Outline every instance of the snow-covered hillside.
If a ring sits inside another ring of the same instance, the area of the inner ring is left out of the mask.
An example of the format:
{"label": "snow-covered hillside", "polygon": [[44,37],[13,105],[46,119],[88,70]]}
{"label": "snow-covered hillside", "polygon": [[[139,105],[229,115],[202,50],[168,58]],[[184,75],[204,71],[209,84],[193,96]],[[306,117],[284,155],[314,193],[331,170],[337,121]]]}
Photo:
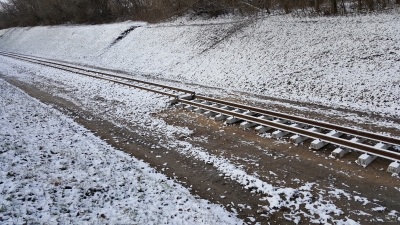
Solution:
{"label": "snow-covered hillside", "polygon": [[[174,189],[174,183],[163,175],[157,173],[142,162],[107,145],[92,133],[52,108],[31,98],[18,89],[0,79],[0,150],[0,188],[3,194],[0,198],[0,218],[7,224],[13,224],[21,221],[58,223],[79,223],[86,222],[90,224],[116,223],[179,224],[243,224],[236,217],[217,206],[189,196],[188,190],[180,186]],[[333,185],[327,187],[315,181],[309,182],[295,178],[296,187],[284,185],[286,181],[273,182],[270,177],[247,172],[243,165],[235,165],[234,159],[213,154],[210,150],[177,138],[190,136],[195,132],[186,127],[173,126],[151,115],[166,109],[168,98],[156,96],[152,93],[82,76],[68,72],[7,58],[1,57],[0,66],[3,76],[10,79],[14,78],[32,85],[37,84],[42,89],[54,95],[78,104],[85,110],[94,110],[105,119],[112,121],[122,128],[128,126],[126,120],[138,126],[133,130],[141,136],[162,137],[148,154],[154,154],[156,158],[164,158],[169,152],[175,151],[188,158],[194,158],[204,164],[212,165],[224,179],[235,181],[246,189],[256,190],[260,195],[260,211],[264,218],[290,208],[281,218],[298,224],[306,218],[311,223],[357,224],[358,211],[354,209],[349,212],[336,201],[344,197],[353,205],[358,206],[362,205],[364,214],[370,222],[381,221],[381,215],[371,216],[376,208],[386,210],[396,216],[398,212],[356,193]],[[272,149],[259,148],[263,153],[270,155],[273,160],[285,156],[271,154]],[[263,224],[248,214],[246,218],[254,224]],[[275,174],[281,168],[271,168],[268,174]],[[188,219],[194,212],[206,217],[195,217]],[[165,158],[164,169],[168,170],[169,161]],[[156,212],[158,205],[166,205],[160,212]],[[61,89],[54,88],[53,84],[63,84]],[[147,186],[146,193],[141,192],[143,185]],[[182,203],[183,196],[191,201]],[[205,142],[213,139],[202,136]],[[123,123],[118,122],[121,117],[125,119]],[[139,138],[132,142],[142,142]],[[240,207],[248,207],[240,202]],[[255,145],[254,141],[246,144]],[[243,161],[251,160],[243,157]],[[271,162],[263,161],[266,165]],[[133,182],[139,180],[144,183]]]}
{"label": "snow-covered hillside", "polygon": [[[242,19],[190,20],[183,18],[171,22],[156,24],[129,22],[105,25],[85,26],[66,26],[23,28],[16,28],[0,31],[0,50],[10,51],[112,68],[150,75],[244,91],[274,97],[312,103],[399,116],[400,112],[400,14],[393,12],[388,14],[351,16],[347,17],[297,18],[289,16],[277,16],[253,19]],[[134,29],[123,38],[123,33],[130,28]]]}

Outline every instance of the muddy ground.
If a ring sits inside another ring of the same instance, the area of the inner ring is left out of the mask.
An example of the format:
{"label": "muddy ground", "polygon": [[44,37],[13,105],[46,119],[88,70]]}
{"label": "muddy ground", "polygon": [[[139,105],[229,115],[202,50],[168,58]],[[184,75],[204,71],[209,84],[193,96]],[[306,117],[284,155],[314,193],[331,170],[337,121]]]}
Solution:
{"label": "muddy ground", "polygon": [[[296,147],[288,141],[288,137],[278,140],[255,134],[254,130],[241,130],[237,124],[228,126],[201,115],[171,107],[154,117],[161,118],[171,125],[186,127],[194,131],[192,135],[176,137],[203,148],[214,155],[225,157],[233,163],[238,165],[249,174],[257,173],[260,178],[275,186],[290,187],[296,188],[300,185],[298,181],[307,182],[316,182],[321,190],[332,185],[351,193],[358,193],[362,196],[374,201],[388,209],[400,211],[400,192],[396,188],[400,188],[400,179],[385,171],[390,161],[380,159],[376,160],[365,169],[354,163],[360,154],[353,152],[338,160],[329,158],[330,153],[335,147],[330,145],[319,151],[311,151],[308,147],[312,140],[308,140]],[[37,85],[30,85],[13,78],[2,76],[8,82],[22,89],[31,96],[51,105],[88,129],[114,147],[129,153],[133,156],[146,162],[171,179],[175,179],[191,190],[194,195],[212,202],[222,204],[229,210],[237,211],[239,217],[249,223],[253,223],[249,217],[262,224],[294,224],[281,217],[285,210],[268,216],[261,206],[267,204],[259,199],[265,196],[243,188],[241,184],[226,178],[213,165],[185,156],[174,150],[160,149],[163,155],[159,157],[153,152],[152,145],[157,144],[162,137],[141,136],[102,118],[96,114],[96,109],[88,111],[69,101],[49,94]],[[348,200],[344,196],[340,199],[334,198],[330,199],[344,211],[345,215],[363,224],[377,224],[372,218],[380,218],[384,220],[388,212],[374,212],[367,210],[372,207],[353,200]],[[308,112],[306,116],[331,122],[337,122],[341,118],[332,118],[324,114]],[[368,127],[373,131],[384,131],[396,134],[400,131],[394,128],[387,128],[376,125],[356,125]],[[297,108],[284,107],[279,104],[272,107],[286,113],[305,114]],[[370,213],[370,215],[357,215],[353,213],[359,210]],[[303,218],[301,223],[308,224],[308,218]],[[129,126],[130,130],[144,128]],[[330,110],[323,107],[318,107],[323,110]],[[355,123],[346,120],[346,124]],[[376,117],[376,115],[362,115],[367,116]],[[135,142],[129,140],[140,140]]]}

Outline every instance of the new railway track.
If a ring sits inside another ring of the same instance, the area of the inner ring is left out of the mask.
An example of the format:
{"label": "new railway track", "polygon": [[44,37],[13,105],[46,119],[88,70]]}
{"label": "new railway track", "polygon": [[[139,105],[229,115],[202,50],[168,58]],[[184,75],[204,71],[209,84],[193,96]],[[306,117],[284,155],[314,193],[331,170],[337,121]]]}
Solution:
{"label": "new railway track", "polygon": [[272,137],[280,137],[292,134],[290,140],[296,144],[300,143],[308,139],[313,139],[310,148],[318,149],[323,147],[328,144],[332,144],[338,146],[331,155],[338,158],[343,157],[348,151],[355,151],[363,153],[357,161],[361,165],[366,166],[373,161],[377,156],[394,162],[389,165],[388,171],[400,173],[400,139],[342,126],[287,114],[251,106],[223,100],[209,97],[197,94],[193,91],[138,79],[126,76],[105,72],[99,69],[91,69],[38,57],[8,52],[0,52],[0,55],[20,60],[66,71],[82,75],[152,92],[173,98],[170,102],[178,107],[194,111],[219,120],[225,120],[227,124],[239,123],[242,128],[250,128],[254,127],[258,133],[262,133],[273,130]]}

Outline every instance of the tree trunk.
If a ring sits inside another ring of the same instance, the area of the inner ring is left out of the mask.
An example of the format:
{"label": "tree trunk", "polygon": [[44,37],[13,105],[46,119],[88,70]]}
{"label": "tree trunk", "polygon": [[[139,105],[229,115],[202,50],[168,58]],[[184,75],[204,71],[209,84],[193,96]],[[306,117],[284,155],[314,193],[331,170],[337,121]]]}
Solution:
{"label": "tree trunk", "polygon": [[337,0],[331,0],[331,10],[332,14],[337,14],[338,12],[337,4]]}
{"label": "tree trunk", "polygon": [[400,4],[400,0],[396,0],[396,4]]}
{"label": "tree trunk", "polygon": [[358,0],[357,3],[357,10],[360,11],[361,11],[362,7],[362,4],[361,0]]}
{"label": "tree trunk", "polygon": [[367,6],[370,11],[374,11],[374,0],[365,0]]}
{"label": "tree trunk", "polygon": [[343,14],[346,14],[347,12],[346,7],[344,1],[345,0],[342,0],[341,3],[341,7],[343,11]]}
{"label": "tree trunk", "polygon": [[286,14],[289,14],[290,12],[288,5],[285,3],[283,7]]}
{"label": "tree trunk", "polygon": [[382,7],[383,9],[386,8],[387,5],[386,0],[382,0]]}
{"label": "tree trunk", "polygon": [[265,7],[265,8],[267,12],[267,14],[271,14],[271,13],[268,6]]}
{"label": "tree trunk", "polygon": [[319,13],[320,11],[320,5],[319,0],[314,0],[314,7],[316,12]]}

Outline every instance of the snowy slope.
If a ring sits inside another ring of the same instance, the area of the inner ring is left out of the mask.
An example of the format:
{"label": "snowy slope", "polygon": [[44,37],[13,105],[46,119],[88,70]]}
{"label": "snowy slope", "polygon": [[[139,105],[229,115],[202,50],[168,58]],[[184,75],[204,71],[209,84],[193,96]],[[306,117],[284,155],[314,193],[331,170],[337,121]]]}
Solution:
{"label": "snowy slope", "polygon": [[[87,26],[69,26],[18,28],[6,30],[0,40],[0,50],[5,50],[129,71],[138,74],[144,74],[209,85],[309,103],[314,103],[396,116],[400,115],[400,37],[400,14],[396,12],[385,14],[342,17],[296,18],[289,16],[277,16],[254,19],[240,20],[227,18],[203,21],[199,20],[192,21],[182,18],[172,22],[151,25],[143,23],[129,22],[105,25]],[[132,27],[136,28],[124,38],[113,44],[120,34]]]}
{"label": "snowy slope", "polygon": [[[362,201],[365,208],[366,213],[377,207],[385,207],[359,195],[333,186],[328,187],[321,187],[316,183],[304,182],[299,180],[297,188],[289,187],[273,184],[268,177],[263,177],[245,172],[241,165],[236,165],[230,159],[212,154],[209,150],[193,145],[186,141],[175,139],[183,134],[188,137],[193,131],[183,127],[169,125],[160,119],[156,119],[152,115],[167,108],[166,103],[168,99],[148,92],[123,86],[100,80],[96,80],[75,74],[17,60],[5,57],[0,57],[0,68],[4,76],[12,77],[32,85],[37,85],[40,89],[73,102],[86,110],[92,109],[102,118],[111,121],[119,126],[124,126],[125,121],[129,121],[134,125],[144,129],[135,131],[146,136],[162,136],[166,138],[159,141],[154,147],[154,151],[157,155],[159,147],[178,152],[189,158],[195,158],[213,166],[227,179],[235,180],[245,188],[252,189],[262,194],[262,199],[266,203],[260,206],[267,214],[273,214],[283,209],[291,208],[283,215],[285,219],[298,223],[304,218],[308,218],[310,222],[319,224],[333,222],[339,224],[355,224],[358,216],[352,215],[356,212],[345,213],[343,206],[335,204],[334,200],[346,197],[352,205]],[[7,168],[3,174],[8,183],[33,182],[39,177],[23,174],[18,166],[14,172],[10,158],[16,156],[22,160],[21,166],[29,166],[40,160],[46,161],[49,156],[52,162],[39,168],[43,171],[52,171],[65,176],[62,169],[66,169],[70,174],[80,173],[86,176],[88,172],[79,167],[73,170],[72,160],[76,164],[76,157],[83,158],[79,165],[89,165],[93,163],[94,168],[89,168],[89,173],[98,168],[107,171],[113,170],[113,179],[123,179],[124,173],[119,173],[117,166],[115,170],[113,164],[103,167],[102,161],[108,162],[103,155],[97,155],[93,153],[90,157],[76,153],[82,151],[91,152],[85,146],[100,147],[87,142],[92,140],[92,134],[70,125],[69,120],[60,115],[62,123],[59,127],[56,121],[47,116],[51,110],[47,108],[42,114],[38,114],[31,106],[24,96],[16,91],[11,91],[7,84],[1,86],[0,96],[4,97],[0,101],[4,106],[0,105],[0,126],[0,138],[4,138],[4,148],[9,152],[17,154],[7,156],[2,167]],[[0,205],[13,210],[22,204],[16,196],[20,194],[20,190],[10,188],[4,197]],[[69,178],[62,184],[50,183],[48,187],[54,186],[63,188],[67,185],[76,185],[77,189],[93,188],[95,180],[88,180],[84,187]],[[89,218],[93,221],[103,221],[102,213],[108,219],[108,213],[93,211],[83,215],[72,222]],[[138,220],[150,223],[152,219],[156,222],[171,214],[158,214],[155,219],[139,209]],[[74,203],[78,204],[82,192],[78,191],[76,195],[70,196],[69,200],[59,199],[60,195],[54,195],[57,201],[67,204]],[[122,220],[132,220],[128,215],[116,211],[113,216]],[[63,210],[56,205],[51,213],[56,212],[61,218],[69,213]],[[33,149],[34,156],[18,155],[28,153],[23,149],[19,152],[25,145],[27,149]],[[95,204],[96,208],[101,206],[108,207],[107,202],[100,201]],[[29,213],[41,214],[40,210],[30,208]],[[49,149],[60,149],[64,151],[53,154]],[[53,174],[45,178],[57,182],[58,176],[52,180]],[[132,162],[137,162],[127,156],[123,161]],[[124,195],[123,199],[129,202],[132,196]],[[95,177],[103,182],[109,178]],[[25,164],[23,158],[33,158]],[[68,126],[73,128],[72,135],[68,130]],[[171,219],[167,224],[177,224]],[[60,133],[66,133],[60,141]],[[30,192],[24,192],[21,196],[27,196]],[[185,216],[177,218],[178,223]],[[152,177],[142,177],[151,181]],[[24,212],[24,216],[28,217],[28,211]],[[78,213],[73,207],[70,211]],[[371,218],[371,222],[380,218]],[[45,115],[37,118],[36,114]],[[23,214],[15,214],[18,218]],[[123,194],[128,190],[122,189]],[[133,212],[130,208],[126,212]],[[122,124],[118,121],[123,118]],[[99,213],[100,217],[92,212]]]}
{"label": "snowy slope", "polygon": [[[140,162],[107,146],[86,130],[78,126],[69,119],[48,107],[35,101],[1,80],[0,119],[0,147],[2,155],[0,162],[3,196],[0,200],[0,218],[10,224],[23,220],[55,223],[59,221],[69,223],[79,223],[83,221],[90,223],[105,223],[130,222],[159,224],[164,222],[168,224],[184,224],[186,214],[178,214],[174,211],[181,212],[182,201],[180,190],[178,196],[169,192],[169,186],[153,184],[169,181]],[[23,63],[17,66],[13,65],[17,60],[8,60],[1,67],[8,76],[14,76],[29,82],[54,82],[63,83],[68,90],[78,86],[76,91],[68,91],[65,96],[54,89],[55,95],[64,97],[96,109],[108,117],[123,117],[130,115],[142,126],[148,123],[157,124],[156,128],[168,136],[168,126],[149,116],[149,112],[156,111],[163,107],[156,102],[165,102],[167,99],[157,99],[150,93],[134,89],[128,94],[125,87],[62,72],[57,74],[54,69]],[[254,180],[256,187],[263,192],[267,192],[272,196],[267,200],[275,208],[282,208],[280,194],[285,193],[290,196],[298,192],[292,188],[277,188],[237,168],[227,160],[207,154],[202,148],[197,148],[184,141],[173,140],[159,142],[161,146],[204,161],[213,163],[219,170],[245,186],[246,180]],[[304,214],[311,218],[319,216],[322,209],[327,216],[326,220],[335,218],[328,215],[334,212],[337,217],[343,212],[322,198],[311,204],[321,205],[319,211]],[[306,190],[301,190],[307,198],[284,203],[292,205],[309,205],[309,197],[313,195]],[[99,105],[92,99],[104,98],[115,103],[109,109],[105,104]],[[220,219],[210,214],[217,222],[201,220],[187,222],[216,224]],[[160,205],[171,206],[160,212],[150,211]],[[288,216],[288,220],[299,220],[299,215]],[[186,205],[190,212],[202,213]],[[227,224],[238,224],[238,221],[232,220]],[[109,208],[121,205],[121,208],[116,210]],[[118,164],[122,159],[126,164]],[[276,212],[266,207],[270,213]],[[153,175],[144,177],[143,173]],[[71,93],[77,97],[71,99]],[[133,171],[132,165],[137,165]],[[141,106],[138,102],[145,102]],[[155,131],[151,135],[158,135]],[[154,180],[154,176],[160,179]]]}
{"label": "snowy slope", "polygon": [[[345,213],[342,205],[336,204],[335,200],[346,197],[349,203],[356,205],[364,204],[366,213],[374,208],[383,206],[371,200],[335,186],[323,187],[314,182],[296,181],[298,187],[290,187],[273,184],[269,177],[259,176],[256,172],[251,174],[228,158],[212,154],[210,150],[176,139],[182,135],[187,136],[194,131],[185,127],[173,126],[153,117],[154,113],[166,109],[166,98],[157,96],[151,93],[99,80],[94,80],[80,75],[4,57],[0,57],[0,67],[4,76],[15,78],[32,85],[38,85],[41,89],[49,92],[53,95],[67,99],[87,110],[94,109],[102,118],[121,126],[118,121],[123,118],[141,127],[148,129],[135,131],[142,135],[156,137],[163,137],[154,148],[154,154],[161,154],[162,149],[176,151],[189,158],[194,158],[208,164],[212,164],[226,179],[234,180],[244,187],[262,195],[263,204],[259,205],[266,214],[278,213],[283,209],[290,210],[283,214],[284,219],[298,223],[304,218],[308,218],[310,222],[319,224],[333,222],[337,224],[357,224],[353,213]],[[115,150],[108,148],[105,154],[93,152],[97,148],[102,149],[96,144],[92,144],[93,135],[81,128],[70,124],[70,120],[59,114],[54,120],[50,115],[55,111],[34,101],[32,108],[30,103],[33,99],[27,99],[25,95],[12,88],[7,83],[1,86],[0,125],[0,147],[6,151],[1,166],[2,175],[12,187],[19,186],[20,182],[35,183],[40,177],[23,174],[21,167],[31,168],[38,160],[43,160],[43,167],[39,170],[52,172],[46,179],[54,178],[52,182],[57,182],[59,174],[64,175],[64,169],[71,174],[83,174],[82,180],[88,176],[88,172],[79,166],[75,169],[74,165],[91,165],[89,173],[101,168],[100,177],[95,177],[96,182],[104,182],[109,178],[102,175],[112,173],[123,180],[111,180],[117,182],[127,182],[123,188],[131,187],[132,178],[125,181],[117,166],[103,156],[109,154],[113,155]],[[83,187],[69,176],[62,184],[54,185],[50,183],[48,187],[56,186],[62,188],[76,184],[77,192],[66,201],[58,195],[52,195],[57,201],[52,209],[61,220],[68,222],[70,218],[62,219],[69,213],[56,205],[60,202],[67,204],[78,204],[82,193],[91,195],[90,188],[96,187],[95,183],[86,183]],[[6,210],[7,217],[20,218],[24,216],[28,218],[28,210],[20,214],[14,211],[21,203],[23,197],[29,196],[29,192],[20,193],[20,189],[6,188],[6,193],[0,203],[15,213],[10,215]],[[144,222],[158,221],[174,214],[162,213],[153,218],[141,207],[151,207],[146,203],[137,205],[137,215],[133,211],[134,218]],[[88,219],[103,222],[102,213],[107,219],[109,214],[91,209],[73,222]],[[115,211],[115,217],[128,220],[130,215]],[[93,207],[108,207],[108,201],[94,202]],[[122,187],[109,184],[111,188],[106,190],[108,195]],[[131,195],[124,195],[121,200],[126,204],[131,204]],[[167,220],[167,224],[178,224],[185,215],[175,220]],[[138,161],[127,156],[123,160],[130,164]],[[29,208],[29,212],[41,215],[40,209]],[[10,157],[19,157],[21,164],[14,164]],[[141,177],[140,181],[149,179],[151,184],[153,177]],[[166,204],[177,205],[181,202],[171,202]],[[90,207],[84,202],[78,206]],[[370,218],[371,222],[381,218]],[[71,211],[78,213],[76,209],[72,207]],[[69,188],[61,193],[69,193]],[[238,222],[232,221],[226,223],[235,224]],[[222,218],[211,217],[218,221]],[[269,149],[262,149],[268,154]],[[32,161],[25,162],[29,157]],[[57,88],[53,85],[63,85]],[[45,107],[44,112],[39,109]],[[14,198],[20,194],[21,198]],[[32,151],[32,155],[26,155]],[[97,214],[91,212],[99,213],[100,219]],[[60,118],[61,124],[57,122]]]}

